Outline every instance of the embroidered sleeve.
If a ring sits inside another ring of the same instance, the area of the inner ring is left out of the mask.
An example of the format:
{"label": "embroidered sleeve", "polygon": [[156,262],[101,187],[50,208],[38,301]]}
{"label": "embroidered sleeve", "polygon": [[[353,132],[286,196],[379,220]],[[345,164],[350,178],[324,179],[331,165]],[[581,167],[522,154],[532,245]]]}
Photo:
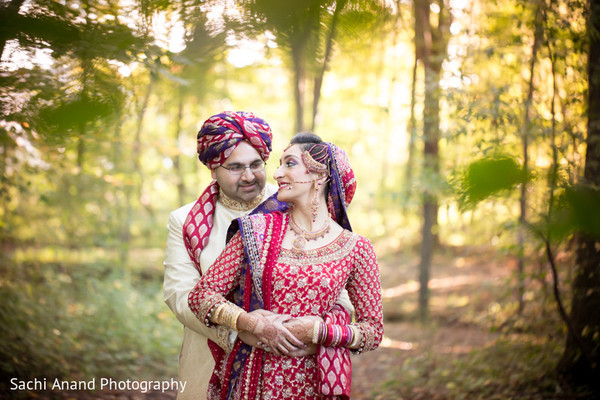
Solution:
{"label": "embroidered sleeve", "polygon": [[231,240],[212,266],[205,273],[188,296],[188,305],[197,318],[210,327],[209,317],[211,311],[218,305],[226,301],[225,296],[234,288],[239,284],[241,267],[241,263],[243,259],[243,244],[239,231]]}
{"label": "embroidered sleeve", "polygon": [[360,329],[363,335],[363,341],[360,348],[355,353],[377,349],[383,337],[383,317],[381,288],[379,270],[372,244],[366,238],[362,238],[357,241],[354,253],[354,267],[347,285],[348,292],[351,300],[354,305],[356,321],[353,325]]}

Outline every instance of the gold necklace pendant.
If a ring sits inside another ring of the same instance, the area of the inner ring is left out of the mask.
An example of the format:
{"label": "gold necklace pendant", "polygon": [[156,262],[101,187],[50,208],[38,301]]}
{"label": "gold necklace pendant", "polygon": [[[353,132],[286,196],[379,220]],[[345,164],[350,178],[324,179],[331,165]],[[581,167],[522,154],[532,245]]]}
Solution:
{"label": "gold necklace pendant", "polygon": [[328,218],[322,227],[316,231],[312,232],[307,231],[299,227],[295,222],[293,218],[290,213],[289,220],[289,226],[291,230],[294,234],[295,238],[292,244],[292,250],[296,255],[300,256],[304,254],[304,249],[308,241],[313,240],[323,237],[330,231],[330,223]]}

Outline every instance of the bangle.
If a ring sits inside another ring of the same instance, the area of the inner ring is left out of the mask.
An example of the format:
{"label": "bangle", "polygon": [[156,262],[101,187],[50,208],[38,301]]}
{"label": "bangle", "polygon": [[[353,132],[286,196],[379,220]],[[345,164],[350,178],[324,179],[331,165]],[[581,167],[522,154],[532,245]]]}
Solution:
{"label": "bangle", "polygon": [[218,320],[216,318],[217,312],[220,307],[224,304],[225,304],[222,300],[221,302],[215,302],[211,307],[207,313],[205,318],[204,323],[207,327],[211,327],[211,323],[219,324]]}
{"label": "bangle", "polygon": [[320,326],[320,321],[315,321],[313,325],[313,330],[312,343],[314,344],[318,344],[319,342]]}
{"label": "bangle", "polygon": [[232,315],[231,322],[231,326],[234,331],[239,332],[239,330],[237,326],[237,322],[239,317],[244,311],[244,310],[238,307],[234,312]]}
{"label": "bangle", "polygon": [[348,347],[353,348],[357,348],[359,345],[363,336],[359,329],[353,325],[349,325],[349,327],[353,333],[353,337],[348,346]]}
{"label": "bangle", "polygon": [[214,315],[212,319],[216,324],[221,325],[227,326],[236,331],[238,331],[237,326],[237,320],[239,316],[244,310],[238,306],[230,302],[224,302],[219,305],[214,312]]}

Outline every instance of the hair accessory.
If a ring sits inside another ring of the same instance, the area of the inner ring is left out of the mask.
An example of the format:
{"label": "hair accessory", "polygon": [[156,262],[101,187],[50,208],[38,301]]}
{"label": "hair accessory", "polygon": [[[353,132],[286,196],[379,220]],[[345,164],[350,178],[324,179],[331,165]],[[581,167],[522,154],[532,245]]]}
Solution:
{"label": "hair accessory", "polygon": [[323,164],[315,160],[309,152],[310,151],[303,151],[301,157],[302,159],[308,170],[308,171],[323,174],[328,174],[328,168],[326,164]]}

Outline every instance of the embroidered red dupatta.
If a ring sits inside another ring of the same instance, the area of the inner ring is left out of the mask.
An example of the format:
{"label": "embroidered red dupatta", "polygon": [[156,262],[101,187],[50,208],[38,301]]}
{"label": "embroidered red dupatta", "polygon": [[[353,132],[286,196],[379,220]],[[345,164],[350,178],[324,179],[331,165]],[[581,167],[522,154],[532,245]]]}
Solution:
{"label": "embroidered red dupatta", "polygon": [[[272,267],[276,262],[281,247],[281,243],[285,230],[283,214],[279,212],[243,217],[235,221],[242,237],[246,259],[241,272],[241,281],[239,290],[234,296],[234,301],[248,312],[259,309],[270,310],[271,306],[272,280],[271,281]],[[229,389],[221,391],[221,399],[240,398],[256,398],[257,391],[262,369],[264,350],[260,348],[254,348],[238,340],[230,354],[226,355],[222,352],[215,360],[217,370],[222,364],[224,371],[216,371],[211,378],[211,383],[217,387]],[[225,355],[228,359],[223,363]]]}
{"label": "embroidered red dupatta", "polygon": [[[233,300],[247,311],[252,311],[258,309],[271,310],[272,278],[273,267],[277,261],[281,248],[281,243],[287,227],[288,218],[282,212],[276,211],[265,214],[246,216],[236,220],[234,229],[239,230],[243,241],[246,261],[242,266],[240,287]],[[238,340],[231,353],[226,355],[222,352],[216,363],[218,371],[213,376],[212,387],[228,388],[221,391],[221,399],[242,398],[256,398],[262,373],[264,350],[259,348],[253,348]],[[320,347],[318,351],[319,381],[316,388],[319,393],[330,396],[339,396],[344,399],[349,399],[351,380],[351,363],[348,349],[341,348],[328,348]],[[324,317],[328,323],[348,324],[351,317],[343,307],[337,306]],[[222,359],[226,356],[227,360]]]}

